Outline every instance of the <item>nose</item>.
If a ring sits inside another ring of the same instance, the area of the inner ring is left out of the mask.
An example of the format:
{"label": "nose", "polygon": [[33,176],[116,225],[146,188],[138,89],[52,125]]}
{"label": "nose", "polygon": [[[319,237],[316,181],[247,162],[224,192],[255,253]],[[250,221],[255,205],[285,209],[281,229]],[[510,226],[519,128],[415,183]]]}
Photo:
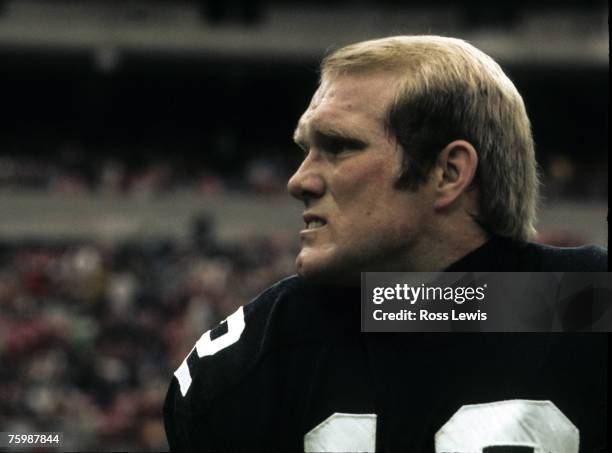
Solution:
{"label": "nose", "polygon": [[294,197],[302,201],[307,202],[313,199],[322,197],[325,191],[325,181],[314,161],[316,160],[311,150],[297,170],[288,181],[287,187],[290,194]]}

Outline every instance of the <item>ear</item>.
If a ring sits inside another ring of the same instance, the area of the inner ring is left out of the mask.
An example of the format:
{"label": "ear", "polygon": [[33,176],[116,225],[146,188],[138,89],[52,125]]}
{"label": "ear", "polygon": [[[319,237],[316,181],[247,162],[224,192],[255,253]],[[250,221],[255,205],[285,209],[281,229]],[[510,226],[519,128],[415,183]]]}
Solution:
{"label": "ear", "polygon": [[434,205],[435,209],[443,209],[451,205],[465,193],[473,182],[478,164],[478,156],[473,146],[468,142],[464,140],[457,140],[448,144],[441,152],[438,159],[435,170],[436,184],[436,197]]}

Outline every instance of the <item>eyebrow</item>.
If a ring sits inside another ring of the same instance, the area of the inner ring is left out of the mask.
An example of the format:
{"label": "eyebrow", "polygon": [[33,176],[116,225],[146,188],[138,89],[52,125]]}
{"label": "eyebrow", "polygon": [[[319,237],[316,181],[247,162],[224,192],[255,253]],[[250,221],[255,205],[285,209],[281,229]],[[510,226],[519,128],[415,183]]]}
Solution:
{"label": "eyebrow", "polygon": [[[321,128],[315,128],[314,133],[315,140],[343,140],[348,141],[365,146],[366,142],[360,138],[360,134],[354,132],[349,129],[339,128],[334,125]],[[294,132],[293,139],[296,144],[303,148],[306,147],[305,142],[302,138],[300,125],[299,124]]]}

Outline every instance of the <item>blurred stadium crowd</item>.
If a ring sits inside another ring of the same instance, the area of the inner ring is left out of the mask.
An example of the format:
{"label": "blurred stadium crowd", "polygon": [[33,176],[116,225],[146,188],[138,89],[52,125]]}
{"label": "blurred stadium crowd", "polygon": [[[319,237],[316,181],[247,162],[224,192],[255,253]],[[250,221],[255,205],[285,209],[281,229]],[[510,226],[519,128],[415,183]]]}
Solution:
{"label": "blurred stadium crowd", "polygon": [[160,413],[169,378],[200,335],[275,281],[292,272],[295,252],[291,243],[275,238],[251,238],[228,246],[222,246],[212,240],[197,241],[197,245],[179,246],[169,243],[155,245],[135,244],[106,245],[87,243],[61,244],[5,244],[0,246],[0,363],[0,423],[4,431],[58,431],[65,432],[63,450],[158,450],[167,449]]}
{"label": "blurred stadium crowd", "polygon": [[275,156],[255,157],[247,159],[231,171],[221,172],[216,168],[192,163],[185,163],[169,158],[156,158],[146,157],[135,159],[115,158],[102,153],[90,155],[81,148],[70,144],[64,152],[52,157],[26,157],[16,154],[0,155],[0,190],[11,191],[33,190],[46,192],[50,194],[77,195],[97,194],[115,196],[148,196],[163,195],[176,190],[187,190],[199,195],[218,195],[226,192],[243,191],[253,194],[284,193],[290,170]]}

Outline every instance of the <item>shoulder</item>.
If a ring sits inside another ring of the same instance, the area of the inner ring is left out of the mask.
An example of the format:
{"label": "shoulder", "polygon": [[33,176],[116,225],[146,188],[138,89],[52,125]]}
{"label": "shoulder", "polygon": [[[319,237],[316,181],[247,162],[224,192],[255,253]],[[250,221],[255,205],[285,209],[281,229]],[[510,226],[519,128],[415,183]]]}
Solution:
{"label": "shoulder", "polygon": [[278,305],[288,303],[299,291],[302,283],[300,277],[292,276],[280,281],[263,292],[246,305],[240,307],[217,326],[203,334],[175,372],[173,377],[177,408],[191,412],[197,412],[201,405],[205,405],[208,400],[219,397],[229,389],[239,383],[258,362],[268,347],[267,337],[273,315]]}
{"label": "shoulder", "polygon": [[268,337],[270,331],[275,323],[271,321],[279,307],[286,305],[299,294],[303,283],[299,277],[293,276],[280,281],[263,292],[246,305],[240,307],[229,317],[214,328],[203,334],[174,373],[167,392],[163,409],[163,417],[168,442],[172,451],[200,451],[199,442],[203,440],[210,449],[225,436],[227,432],[217,432],[211,423],[202,423],[199,417],[205,417],[209,422],[216,417],[223,417],[222,413],[228,405],[221,401],[244,382],[258,365],[270,347]]}
{"label": "shoulder", "polygon": [[[346,304],[336,303],[342,300],[341,294],[306,283],[302,278],[294,276],[283,280],[269,288],[201,337],[174,374],[167,393],[163,411],[164,423],[169,444],[172,450],[181,451],[223,450],[232,449],[270,449],[268,445],[285,445],[280,439],[290,438],[290,432],[276,433],[267,430],[273,423],[283,424],[290,415],[277,410],[279,406],[294,398],[293,391],[300,388],[321,348],[334,340],[344,341],[360,332],[360,311],[351,309],[353,316],[345,315]],[[241,428],[243,436],[235,438],[235,425]]]}
{"label": "shoulder", "polygon": [[[175,372],[171,380],[164,404],[163,415],[168,442],[173,451],[227,450],[229,445],[241,445],[242,440],[235,437],[234,426],[240,426],[244,433],[244,442],[262,438],[258,429],[270,421],[262,414],[273,412],[283,400],[282,388],[287,379],[287,370],[308,369],[310,363],[306,357],[316,356],[320,346],[330,339],[359,331],[359,310],[355,310],[356,320],[343,315],[342,308],[328,302],[334,294],[306,283],[302,278],[293,276],[279,282],[266,290],[249,303],[239,309],[216,327],[204,333]],[[292,379],[303,379],[304,372],[290,374]],[[257,448],[254,444],[243,449]]]}
{"label": "shoulder", "polygon": [[536,271],[573,272],[603,272],[607,271],[607,263],[608,259],[607,250],[601,247],[592,245],[577,247],[565,248],[555,247],[533,243],[528,243],[523,246],[523,254],[525,258]]}

